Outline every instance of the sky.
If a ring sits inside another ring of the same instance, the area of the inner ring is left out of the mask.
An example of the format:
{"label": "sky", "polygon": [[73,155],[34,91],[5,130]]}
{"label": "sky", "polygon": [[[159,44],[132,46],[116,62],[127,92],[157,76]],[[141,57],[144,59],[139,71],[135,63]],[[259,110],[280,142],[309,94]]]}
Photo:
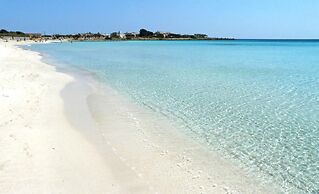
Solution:
{"label": "sky", "polygon": [[275,38],[296,39],[300,38],[319,39],[319,0],[160,0],[156,1],[152,0],[37,0],[0,0],[0,27],[9,30],[18,30],[26,32],[37,32],[49,34],[61,33],[96,32],[107,33],[115,31],[128,32],[137,31],[141,28],[145,28],[153,31],[165,31],[188,34],[199,33],[205,33],[212,37],[255,38],[260,38],[271,39]]}

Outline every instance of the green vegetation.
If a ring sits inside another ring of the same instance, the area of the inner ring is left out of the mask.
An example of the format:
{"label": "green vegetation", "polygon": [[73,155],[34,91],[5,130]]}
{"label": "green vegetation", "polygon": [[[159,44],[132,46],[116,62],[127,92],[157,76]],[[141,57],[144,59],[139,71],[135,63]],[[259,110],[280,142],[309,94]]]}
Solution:
{"label": "green vegetation", "polygon": [[21,37],[25,37],[30,36],[20,31],[8,31],[4,29],[1,29],[0,32],[0,36],[6,36]]}
{"label": "green vegetation", "polygon": [[101,40],[99,41],[108,40],[233,40],[230,38],[211,38],[204,34],[196,34],[192,35],[186,34],[180,34],[168,32],[154,32],[144,29],[140,29],[138,33],[134,32],[127,33],[115,32],[109,34],[95,33],[87,32],[89,33],[68,34],[64,34],[44,35],[33,33],[25,33],[18,31],[8,31],[4,29],[0,29],[0,37],[11,37],[12,39],[15,37],[24,37],[29,38],[35,40],[68,40],[85,41],[89,40],[96,41]]}
{"label": "green vegetation", "polygon": [[120,39],[120,33],[118,32],[114,32],[110,34],[110,38],[113,39]]}
{"label": "green vegetation", "polygon": [[154,33],[145,29],[140,29],[139,34],[140,37],[153,37]]}

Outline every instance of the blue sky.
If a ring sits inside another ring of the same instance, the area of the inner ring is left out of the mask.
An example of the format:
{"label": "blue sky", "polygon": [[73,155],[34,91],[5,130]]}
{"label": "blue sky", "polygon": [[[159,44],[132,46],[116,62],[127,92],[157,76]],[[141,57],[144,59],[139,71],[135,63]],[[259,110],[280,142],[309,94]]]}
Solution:
{"label": "blue sky", "polygon": [[151,30],[168,31],[180,33],[205,33],[215,37],[256,38],[319,38],[319,0],[160,0],[156,1],[152,0],[48,0],[0,0],[0,28],[30,32],[61,33],[91,32],[136,31],[140,28],[146,28]]}

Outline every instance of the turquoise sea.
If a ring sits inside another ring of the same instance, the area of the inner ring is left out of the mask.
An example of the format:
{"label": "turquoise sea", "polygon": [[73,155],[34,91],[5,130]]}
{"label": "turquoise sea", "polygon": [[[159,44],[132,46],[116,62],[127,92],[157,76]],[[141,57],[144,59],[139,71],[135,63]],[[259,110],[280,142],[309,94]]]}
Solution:
{"label": "turquoise sea", "polygon": [[69,67],[82,69],[93,73],[96,78],[111,86],[141,105],[165,116],[176,123],[186,132],[191,132],[200,141],[212,149],[224,154],[227,158],[237,163],[263,181],[272,181],[280,186],[284,193],[319,193],[319,41],[313,40],[237,40],[235,41],[135,41],[62,43],[33,45],[27,48],[40,52],[59,63]]}

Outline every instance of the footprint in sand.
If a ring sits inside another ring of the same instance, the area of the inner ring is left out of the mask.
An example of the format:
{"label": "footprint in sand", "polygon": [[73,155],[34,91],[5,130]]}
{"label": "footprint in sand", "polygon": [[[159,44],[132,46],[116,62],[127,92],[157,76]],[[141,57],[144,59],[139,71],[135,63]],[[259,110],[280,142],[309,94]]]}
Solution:
{"label": "footprint in sand", "polygon": [[27,143],[26,144],[25,142],[24,147],[23,149],[27,156],[30,158],[32,157],[32,153],[31,155],[29,147]]}
{"label": "footprint in sand", "polygon": [[16,141],[18,139],[12,134],[10,134],[9,137]]}
{"label": "footprint in sand", "polygon": [[0,164],[0,171],[4,170],[4,169],[6,165],[9,161],[6,161]]}

